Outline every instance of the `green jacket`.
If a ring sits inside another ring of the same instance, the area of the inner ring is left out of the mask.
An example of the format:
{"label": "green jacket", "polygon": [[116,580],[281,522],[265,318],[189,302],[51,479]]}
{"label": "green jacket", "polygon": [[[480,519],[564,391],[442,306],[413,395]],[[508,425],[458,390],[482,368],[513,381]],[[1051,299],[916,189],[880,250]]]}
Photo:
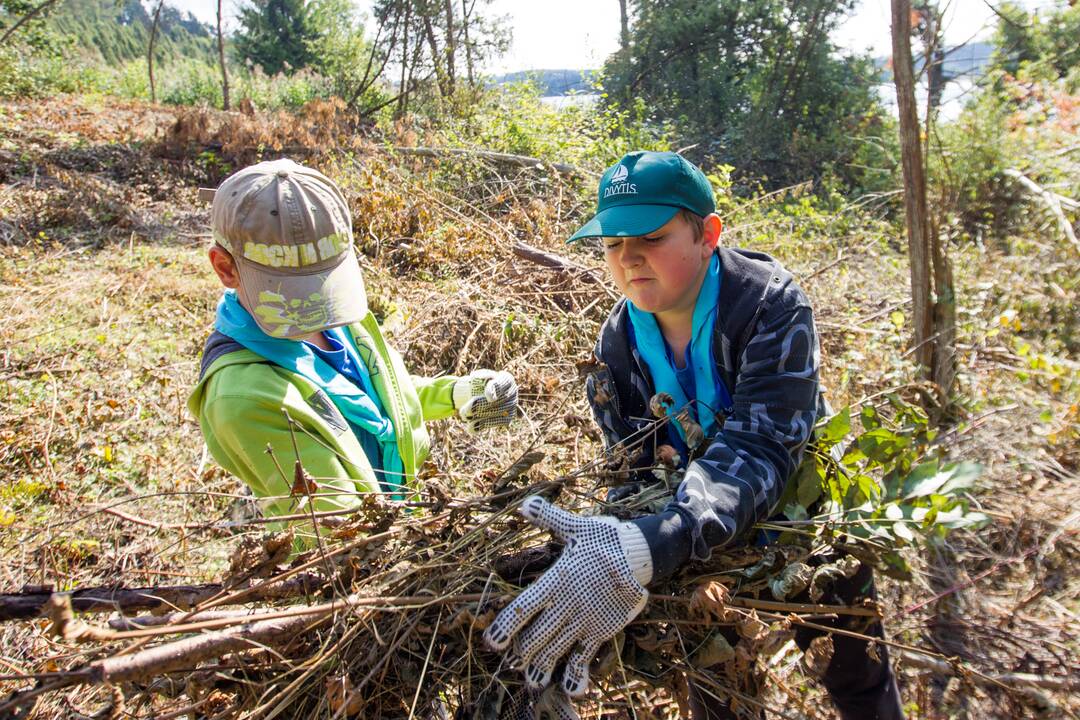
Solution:
{"label": "green jacket", "polygon": [[[318,486],[313,505],[316,512],[345,509],[358,506],[363,498],[356,493],[381,492],[376,474],[344,417],[321,389],[300,375],[273,364],[219,332],[212,333],[205,346],[199,382],[188,399],[188,408],[199,422],[210,453],[224,469],[242,479],[259,499],[265,517],[308,512],[291,494],[296,456]],[[455,411],[452,399],[453,375],[431,379],[410,376],[397,352],[386,343],[372,313],[349,328],[359,345],[367,346],[376,367],[369,367],[378,397],[392,420],[405,470],[405,484],[416,489],[416,473],[430,453],[430,442],[423,422],[450,417]],[[300,428],[291,433],[283,409]]]}

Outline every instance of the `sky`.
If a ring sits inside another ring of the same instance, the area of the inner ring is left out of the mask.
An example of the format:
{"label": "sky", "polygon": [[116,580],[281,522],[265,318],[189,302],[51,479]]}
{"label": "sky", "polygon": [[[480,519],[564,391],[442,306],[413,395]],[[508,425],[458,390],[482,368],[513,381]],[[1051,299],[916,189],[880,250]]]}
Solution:
{"label": "sky", "polygon": [[[513,28],[513,44],[509,52],[486,68],[493,73],[535,69],[575,69],[598,68],[617,47],[619,30],[619,0],[546,0],[542,2],[518,0],[493,0],[489,12],[493,15],[507,17]],[[842,47],[857,51],[869,50],[875,57],[890,55],[890,0],[858,0],[855,11],[834,33],[834,40]],[[989,36],[995,16],[988,3],[997,4],[1001,0],[943,0],[947,3],[945,29],[945,44],[957,44]],[[168,4],[191,12],[204,22],[213,22],[216,10],[216,0],[167,0]],[[1024,0],[1028,8],[1052,6],[1055,0]],[[238,5],[237,0],[224,0],[226,16]],[[371,5],[364,0],[356,0],[362,8]]]}

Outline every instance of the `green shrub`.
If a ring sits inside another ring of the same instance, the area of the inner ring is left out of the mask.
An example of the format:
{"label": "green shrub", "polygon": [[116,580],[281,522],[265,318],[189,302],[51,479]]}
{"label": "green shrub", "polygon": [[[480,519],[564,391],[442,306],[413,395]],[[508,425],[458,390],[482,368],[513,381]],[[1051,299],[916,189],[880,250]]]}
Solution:
{"label": "green shrub", "polygon": [[301,70],[289,76],[282,75],[268,76],[258,68],[251,68],[232,75],[232,95],[235,102],[243,98],[249,99],[258,109],[298,109],[311,100],[329,98],[332,94],[332,88],[329,81],[310,70]]}
{"label": "green shrub", "polygon": [[22,48],[1,47],[0,52],[0,97],[6,98],[23,97],[37,97],[58,93],[97,92],[107,83],[107,73],[103,73],[100,68],[59,56],[37,56]]}
{"label": "green shrub", "polygon": [[551,162],[567,163],[596,171],[602,170],[628,151],[635,149],[667,150],[671,148],[669,125],[649,122],[642,104],[626,109],[604,107],[590,100],[558,108],[543,101],[537,83],[523,82],[476,92],[474,103],[464,108],[459,116],[449,118],[436,107],[422,108],[418,113],[426,115],[440,141],[450,146],[478,148],[532,157]]}
{"label": "green shrub", "polygon": [[223,98],[220,71],[218,67],[205,62],[187,59],[169,68],[165,82],[159,85],[158,97],[162,103],[174,105],[197,105],[204,104],[219,108],[223,106]]}

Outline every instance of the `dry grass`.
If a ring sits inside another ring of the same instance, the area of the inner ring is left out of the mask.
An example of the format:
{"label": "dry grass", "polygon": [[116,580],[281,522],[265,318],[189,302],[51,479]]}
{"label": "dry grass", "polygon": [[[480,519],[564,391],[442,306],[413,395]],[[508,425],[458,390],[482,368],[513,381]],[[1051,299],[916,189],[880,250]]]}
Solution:
{"label": "dry grass", "polygon": [[[69,99],[0,108],[0,327],[0,468],[0,575],[3,591],[53,582],[59,589],[109,584],[173,584],[217,579],[227,573],[229,557],[247,531],[154,529],[100,511],[111,504],[150,522],[227,520],[238,484],[206,460],[197,428],[183,407],[219,291],[203,261],[204,210],[195,202],[195,187],[218,180],[229,165],[249,159],[256,118],[205,113],[180,131],[172,114],[131,104],[98,108]],[[433,464],[449,495],[480,496],[493,492],[498,476],[526,447],[539,446],[547,455],[521,482],[544,482],[585,466],[600,453],[574,364],[586,358],[614,291],[578,277],[560,275],[513,255],[517,239],[598,268],[600,255],[587,247],[566,249],[561,241],[582,214],[588,191],[533,170],[506,169],[477,162],[397,160],[357,140],[350,155],[327,152],[307,155],[344,186],[352,208],[372,306],[415,373],[433,374],[479,367],[507,367],[520,381],[525,419],[508,432],[476,440],[449,421],[435,424]],[[952,454],[986,464],[985,491],[975,499],[996,521],[982,532],[952,535],[942,557],[913,557],[920,572],[912,585],[884,584],[890,634],[903,642],[962,654],[984,673],[1023,672],[1057,677],[1077,673],[1080,587],[1069,570],[1077,561],[1077,362],[1054,338],[1054,314],[1076,304],[1076,285],[1063,288],[1064,299],[1043,291],[1071,260],[1059,246],[1033,244],[1022,257],[956,250],[961,303],[964,393],[968,400],[959,425],[945,437]],[[786,226],[760,208],[747,208],[729,219],[728,240],[777,254],[801,278],[816,304],[832,404],[871,402],[888,388],[910,393],[911,369],[893,313],[905,309],[907,269],[890,226],[840,213],[809,233],[801,220]],[[1037,716],[1032,695],[931,677],[917,668],[901,668],[902,690],[913,718]],[[4,664],[13,674],[69,667],[77,648],[48,638],[41,623],[0,626]],[[603,492],[589,476],[564,488],[563,502],[586,505]],[[269,125],[296,143],[318,130],[282,115]],[[782,657],[776,673],[805,695],[792,655]],[[1062,692],[1049,698],[1064,715],[1078,713],[1077,700]],[[1063,371],[1029,368],[1031,353],[1056,358]],[[775,690],[768,700],[793,718],[804,712]],[[69,712],[53,700],[39,708],[39,718]],[[106,701],[103,696],[77,699],[84,713]],[[213,147],[212,157],[190,152],[189,141]],[[158,700],[159,711],[178,708],[184,701]],[[1014,336],[1031,344],[1028,356],[1020,355]],[[1002,312],[1017,308],[1020,328]],[[363,630],[356,651],[372,641]]]}

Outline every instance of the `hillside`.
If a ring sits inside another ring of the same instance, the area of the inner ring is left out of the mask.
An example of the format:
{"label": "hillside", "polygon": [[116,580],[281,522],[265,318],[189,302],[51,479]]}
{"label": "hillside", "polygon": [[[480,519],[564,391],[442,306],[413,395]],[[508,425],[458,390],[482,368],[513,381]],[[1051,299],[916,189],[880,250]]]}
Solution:
{"label": "hillside", "polygon": [[541,96],[559,96],[575,93],[587,93],[596,91],[594,87],[598,71],[586,70],[560,69],[536,69],[538,70],[519,71],[498,75],[492,78],[492,82],[496,85],[528,81],[538,84]]}
{"label": "hillside", "polygon": [[[129,60],[145,58],[152,21],[152,17],[140,0],[65,0],[49,18],[48,24],[63,36],[73,40],[78,52],[109,65],[118,66]],[[211,28],[201,23],[189,12],[184,12],[167,3],[162,10],[155,48],[155,59],[159,61],[174,60],[180,58],[199,58],[216,59],[216,39]]]}

